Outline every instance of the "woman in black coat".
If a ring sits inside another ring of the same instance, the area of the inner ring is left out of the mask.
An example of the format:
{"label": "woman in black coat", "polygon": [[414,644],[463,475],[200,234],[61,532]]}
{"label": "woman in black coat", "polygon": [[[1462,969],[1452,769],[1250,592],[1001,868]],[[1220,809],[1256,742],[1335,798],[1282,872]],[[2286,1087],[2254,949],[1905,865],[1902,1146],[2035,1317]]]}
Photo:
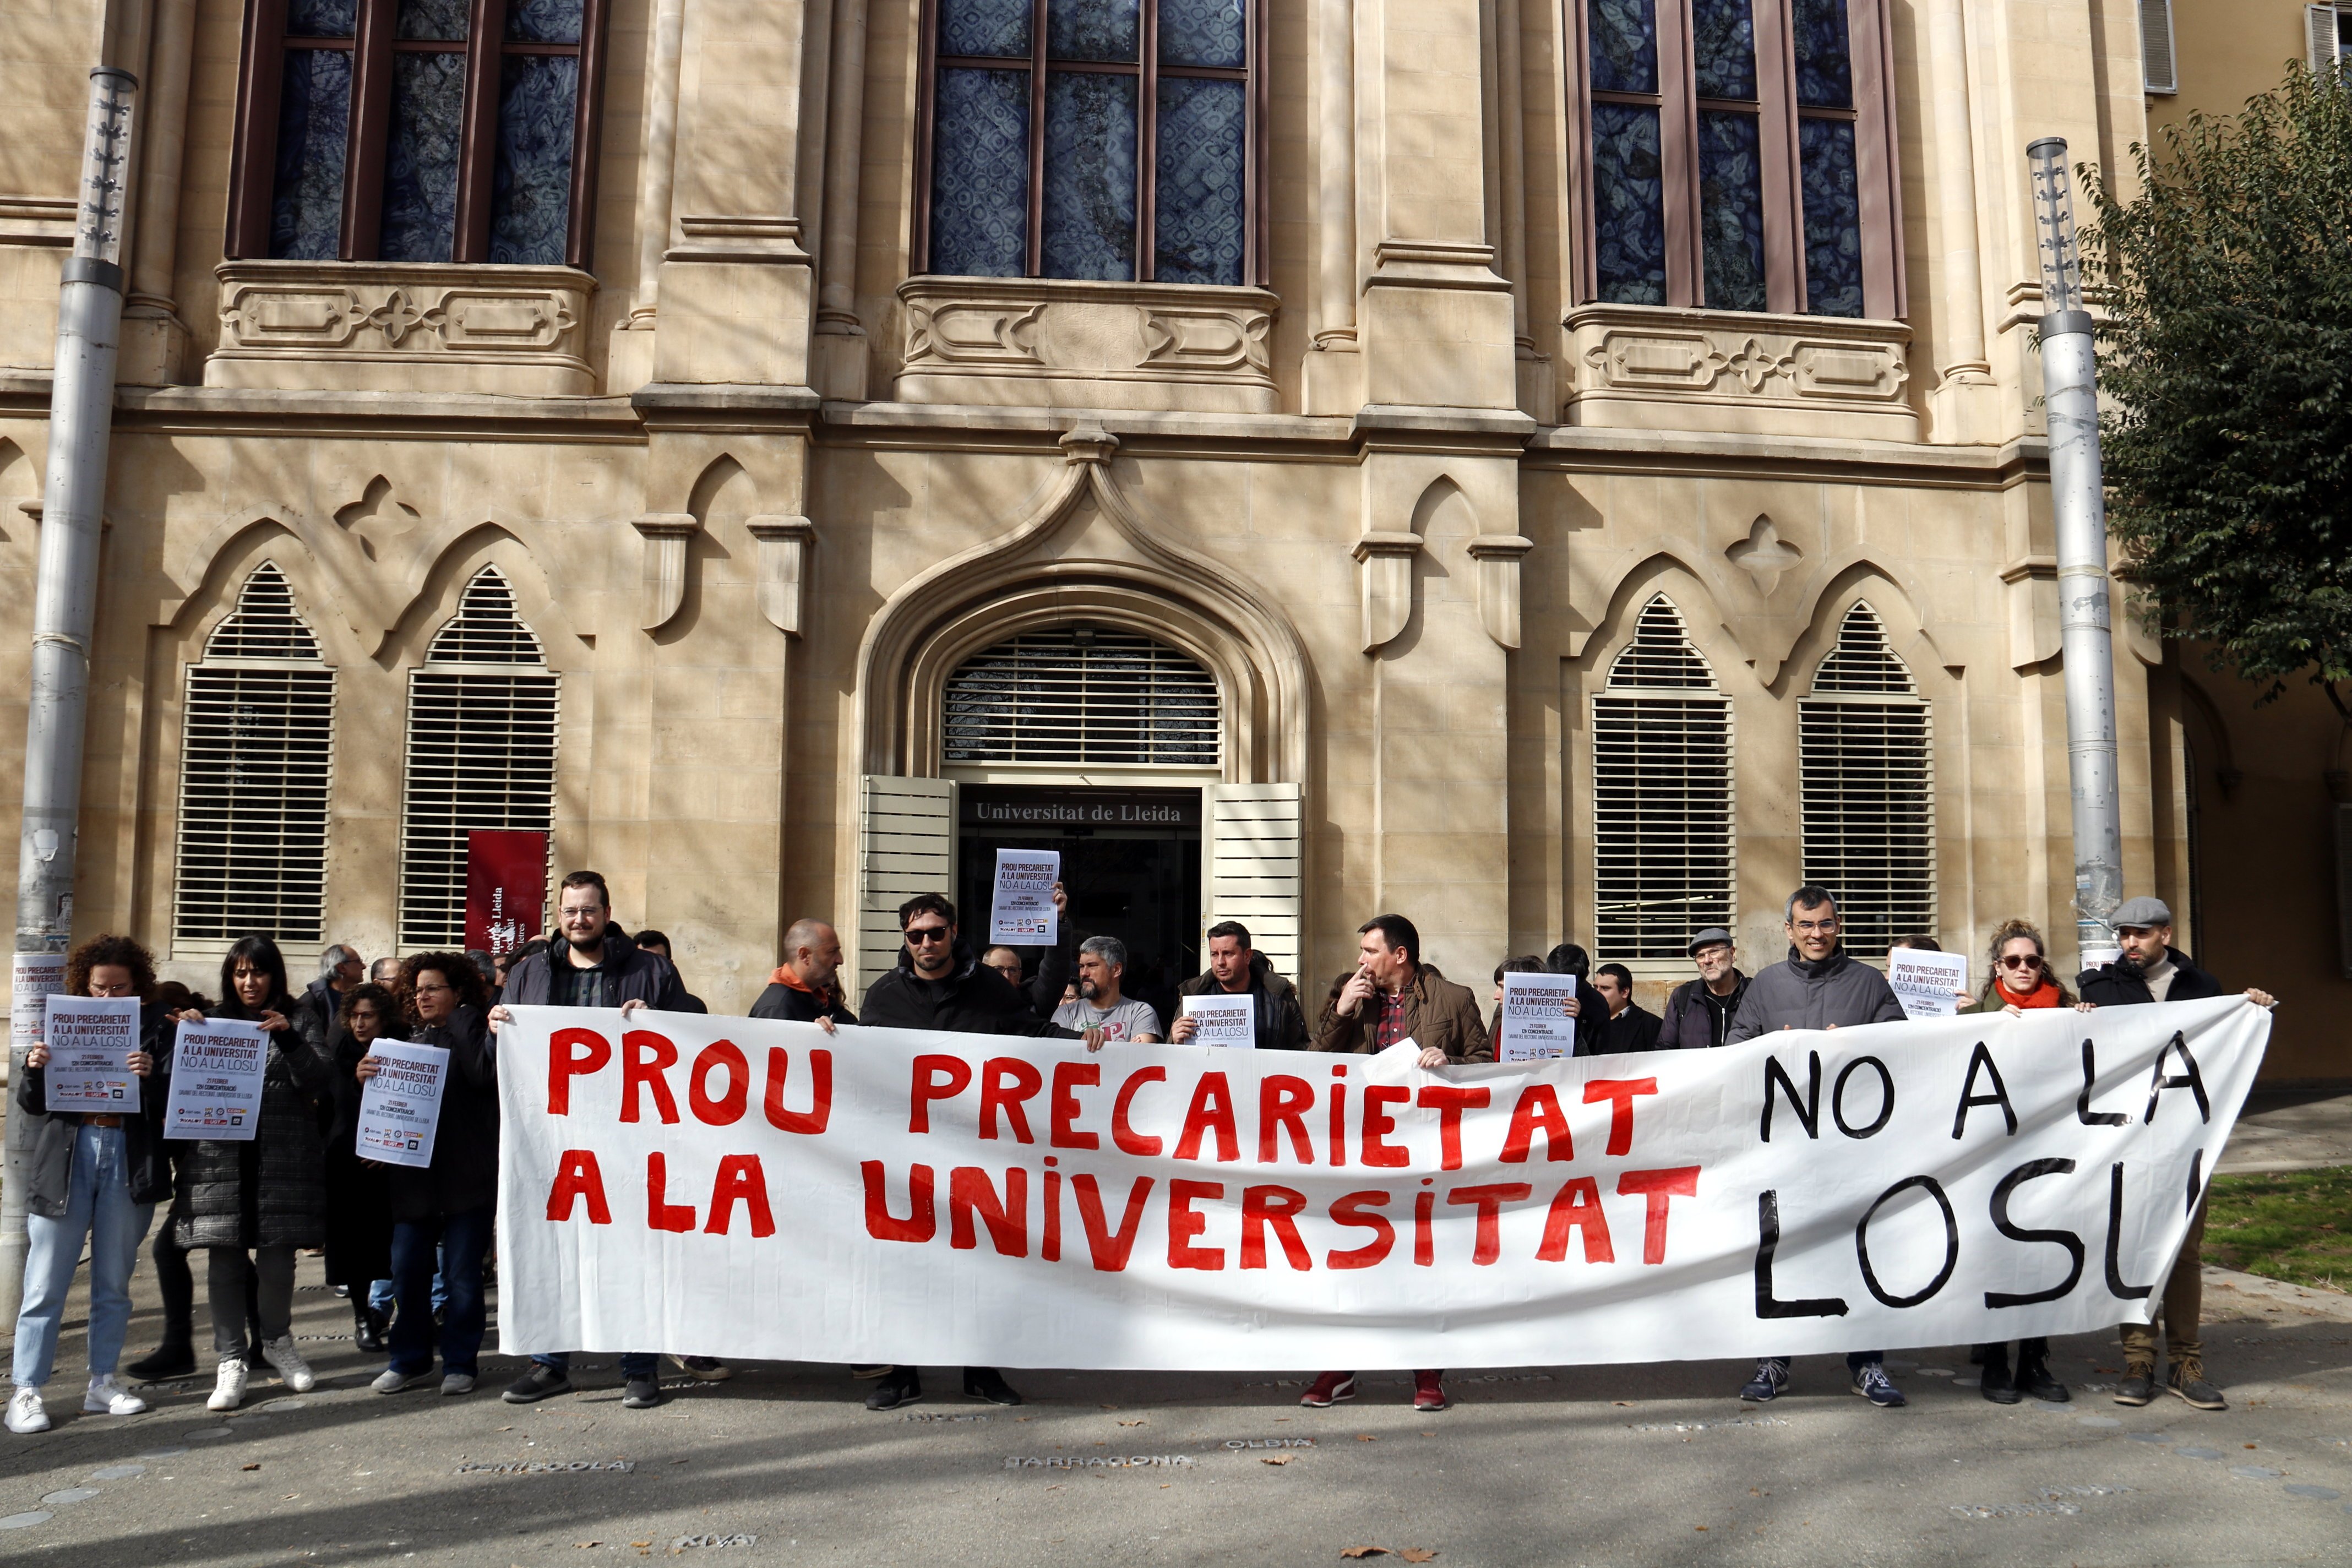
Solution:
{"label": "woman in black coat", "polygon": [[374,1041],[402,1038],[397,1002],[387,988],[370,983],[358,985],[343,999],[333,1033],[333,1117],[327,1134],[326,1164],[327,1218],[324,1268],[328,1284],[346,1288],[353,1312],[356,1347],[363,1352],[382,1353],[388,1317],[371,1305],[372,1288],[377,1280],[390,1280],[392,1219],[384,1167],[359,1157],[355,1147],[362,1088],[355,1070]]}
{"label": "woman in black coat", "polygon": [[246,1363],[245,1282],[248,1253],[257,1276],[263,1357],[293,1392],[312,1388],[316,1378],[293,1346],[291,1319],[296,1250],[322,1245],[326,1232],[324,1152],[319,1109],[332,1093],[333,1068],[314,1011],[300,1009],[307,1030],[298,1028],[282,955],[270,939],[251,935],[235,944],[222,964],[223,1002],[205,1017],[257,1024],[270,1038],[255,1139],[244,1142],[197,1140],[182,1142],[173,1221],[176,1242],[185,1250],[208,1249],[207,1289],[219,1366],[208,1409],[231,1410],[242,1404],[250,1370]]}
{"label": "woman in black coat", "polygon": [[[393,1221],[392,1269],[399,1303],[390,1333],[390,1365],[372,1384],[380,1394],[394,1394],[430,1378],[434,1363],[432,1289],[437,1255],[446,1294],[440,1333],[441,1394],[458,1396],[474,1391],[486,1325],[483,1264],[493,1238],[498,1181],[499,1112],[495,1052],[486,1024],[487,990],[479,972],[462,952],[416,954],[405,962],[398,992],[411,1043],[439,1047],[449,1052],[429,1167],[384,1167]],[[362,1084],[376,1076],[382,1065],[373,1055],[357,1063],[356,1077]]]}

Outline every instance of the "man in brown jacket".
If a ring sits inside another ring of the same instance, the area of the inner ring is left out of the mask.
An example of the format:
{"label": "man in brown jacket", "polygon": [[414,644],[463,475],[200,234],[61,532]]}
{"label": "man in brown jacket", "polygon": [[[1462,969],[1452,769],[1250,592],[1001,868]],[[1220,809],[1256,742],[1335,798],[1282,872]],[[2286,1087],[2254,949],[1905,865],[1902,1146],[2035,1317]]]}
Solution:
{"label": "man in brown jacket", "polygon": [[[1416,928],[1401,914],[1380,914],[1360,928],[1360,966],[1334,981],[1311,1041],[1314,1050],[1369,1055],[1410,1038],[1421,1047],[1418,1065],[1426,1070],[1455,1063],[1493,1060],[1494,1053],[1474,994],[1419,962],[1420,945]],[[1301,1405],[1320,1409],[1356,1397],[1356,1375],[1352,1370],[1324,1372],[1302,1396]],[[1440,1368],[1415,1370],[1414,1408],[1424,1413],[1448,1409]]]}
{"label": "man in brown jacket", "polygon": [[1495,1055],[1475,995],[1468,988],[1448,982],[1437,969],[1421,964],[1418,932],[1411,921],[1398,914],[1381,914],[1360,927],[1360,966],[1333,983],[1311,1042],[1313,1050],[1370,1054],[1409,1038],[1423,1047],[1419,1065],[1430,1069],[1452,1063],[1492,1061]]}

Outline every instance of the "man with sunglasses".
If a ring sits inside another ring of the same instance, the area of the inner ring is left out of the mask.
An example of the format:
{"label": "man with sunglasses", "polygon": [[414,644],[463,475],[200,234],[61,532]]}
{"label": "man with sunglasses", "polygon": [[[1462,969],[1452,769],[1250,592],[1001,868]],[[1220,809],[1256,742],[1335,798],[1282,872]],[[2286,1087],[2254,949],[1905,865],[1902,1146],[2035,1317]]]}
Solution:
{"label": "man with sunglasses", "polygon": [[[1790,896],[1784,913],[1784,929],[1790,945],[1786,962],[1768,967],[1753,977],[1727,1035],[1727,1044],[1736,1044],[1782,1029],[1826,1029],[1901,1020],[1906,1016],[1884,974],[1845,954],[1841,945],[1842,920],[1836,896],[1824,888],[1807,884]],[[1880,1408],[1902,1407],[1906,1400],[1884,1370],[1881,1350],[1847,1353],[1853,1391]],[[1766,1403],[1785,1391],[1790,1376],[1790,1357],[1764,1357],[1738,1394],[1743,1401]]]}
{"label": "man with sunglasses", "polygon": [[[866,1026],[1086,1040],[1090,1048],[1098,1047],[1104,1036],[1100,1028],[1081,1032],[1058,1026],[1036,1014],[1028,996],[998,970],[982,963],[959,936],[955,906],[943,895],[928,892],[907,900],[898,910],[904,944],[896,967],[877,978],[866,992],[858,1021]],[[869,1410],[887,1411],[923,1397],[918,1367],[894,1364],[887,1369],[866,1403]],[[969,1396],[1009,1406],[1024,1402],[993,1367],[966,1366],[962,1390]],[[1066,910],[1066,895],[1057,882],[1053,896],[1058,917]],[[860,1375],[874,1375],[870,1368],[858,1368]]]}

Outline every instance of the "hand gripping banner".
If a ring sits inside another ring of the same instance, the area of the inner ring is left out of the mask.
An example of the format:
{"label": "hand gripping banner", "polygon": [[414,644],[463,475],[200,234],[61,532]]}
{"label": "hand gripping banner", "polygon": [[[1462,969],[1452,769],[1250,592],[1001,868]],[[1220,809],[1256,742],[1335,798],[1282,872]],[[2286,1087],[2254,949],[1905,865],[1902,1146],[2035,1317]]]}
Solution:
{"label": "hand gripping banner", "polygon": [[1963,1017],[1777,1035],[1727,1048],[1422,1070],[1403,1046],[1375,1057],[1008,1039],[666,1014],[520,1008],[499,1043],[503,1115],[499,1235],[504,1352],[665,1351],[744,1358],[1029,1367],[1261,1370],[1640,1362],[1909,1347],[2081,1331],[2148,1317],[2261,1061],[2269,1016],[2237,997],[2162,1005]]}

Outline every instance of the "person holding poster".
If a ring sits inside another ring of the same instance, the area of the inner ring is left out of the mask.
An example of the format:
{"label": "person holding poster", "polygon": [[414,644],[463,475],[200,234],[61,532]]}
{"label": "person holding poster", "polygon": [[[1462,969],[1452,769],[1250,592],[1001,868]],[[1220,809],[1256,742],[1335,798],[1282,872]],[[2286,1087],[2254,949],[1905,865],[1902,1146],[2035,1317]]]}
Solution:
{"label": "person holding poster", "polygon": [[[1261,1049],[1305,1049],[1307,1045],[1307,1028],[1295,984],[1273,971],[1269,960],[1253,947],[1250,932],[1240,922],[1228,921],[1211,926],[1205,935],[1209,969],[1181,984],[1178,989],[1182,996],[1247,996],[1253,1004],[1255,1047]],[[1199,1026],[1197,1020],[1180,1016],[1173,1024],[1170,1039],[1176,1044],[1191,1043]]]}
{"label": "person holding poster", "polygon": [[[90,1258],[86,1413],[127,1415],[144,1412],[147,1403],[117,1382],[116,1368],[131,1316],[130,1277],[156,1203],[170,1194],[169,1161],[157,1131],[163,1097],[145,1081],[135,1110],[48,1113],[45,1071],[51,1059],[46,1038],[28,1051],[15,1111],[34,1119],[26,1208],[27,1242],[21,1308],[14,1329],[13,1390],[4,1418],[8,1431],[29,1435],[50,1427],[40,1392],[52,1374],[64,1305],[86,1241]],[[152,954],[131,938],[107,935],[82,945],[67,962],[66,995],[133,999],[142,1005],[138,1049],[130,1057],[129,1070],[140,1080],[152,1080],[156,1071],[155,1037],[166,1022],[152,1001],[156,984]]]}
{"label": "person holding poster", "polygon": [[[1540,957],[1523,955],[1505,960],[1494,972],[1496,1007],[1488,1026],[1500,1061],[1515,1061],[1576,1056],[1580,984],[1579,977],[1551,975]],[[1510,980],[1511,975],[1541,976],[1544,980],[1531,992],[1525,989],[1528,982]],[[1516,999],[1520,1009],[1515,1024],[1512,1004]]]}
{"label": "person holding poster", "polygon": [[[383,1352],[389,1319],[392,1224],[389,1195],[382,1168],[361,1159],[354,1149],[362,1089],[356,1069],[376,1040],[399,1038],[398,1011],[393,993],[371,981],[358,985],[342,998],[331,1051],[335,1068],[332,1121],[327,1135],[326,1178],[328,1202],[325,1271],[329,1285],[346,1288],[354,1318],[354,1343],[365,1354]],[[384,1305],[378,1305],[375,1285],[385,1281]]]}
{"label": "person holding poster", "polygon": [[[393,1221],[391,1255],[399,1307],[390,1330],[390,1364],[372,1384],[377,1394],[392,1394],[430,1379],[434,1361],[433,1282],[437,1260],[446,1293],[440,1331],[441,1394],[455,1396],[474,1392],[487,1318],[482,1267],[493,1237],[499,1161],[499,1119],[496,1058],[486,1020],[488,991],[478,971],[462,953],[444,952],[415,955],[404,963],[400,1000],[410,1044],[436,1047],[449,1052],[429,1165],[422,1169],[392,1165],[383,1171]],[[357,1063],[356,1077],[362,1085],[378,1076],[383,1061],[373,1054]]]}
{"label": "person holding poster", "polygon": [[[246,1269],[248,1257],[255,1272],[263,1356],[290,1392],[307,1392],[316,1380],[293,1343],[291,1325],[296,1251],[323,1245],[326,1234],[325,1154],[316,1104],[332,1094],[333,1068],[315,1011],[298,1007],[289,990],[283,956],[272,940],[250,935],[233,944],[221,967],[223,1001],[207,1015],[183,1013],[182,1021],[231,1020],[257,1025],[269,1036],[258,1121],[250,1141],[195,1140],[184,1143],[172,1220],[177,1242],[184,1250],[208,1249],[207,1294],[214,1329],[217,1379],[207,1408],[225,1412],[242,1405],[250,1373],[246,1336]],[[312,1032],[297,1029],[297,1011]]]}

